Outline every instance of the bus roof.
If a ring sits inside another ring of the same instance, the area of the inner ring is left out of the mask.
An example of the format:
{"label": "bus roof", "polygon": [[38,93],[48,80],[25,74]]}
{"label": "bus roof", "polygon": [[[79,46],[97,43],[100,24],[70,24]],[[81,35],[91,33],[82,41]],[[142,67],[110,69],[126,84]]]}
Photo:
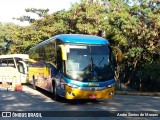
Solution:
{"label": "bus roof", "polygon": [[109,44],[108,40],[107,40],[104,38],[92,35],[77,34],[59,34],[61,35],[57,35],[54,37],[52,38],[57,38],[61,39],[64,43],[72,43],[75,44],[73,43],[80,44]]}
{"label": "bus roof", "polygon": [[6,55],[0,55],[0,59],[11,58],[16,58],[29,59],[29,55],[25,54],[10,54]]}
{"label": "bus roof", "polygon": [[76,44],[99,44],[97,45],[104,44],[109,44],[108,40],[104,38],[97,36],[92,35],[78,34],[61,34],[54,36],[44,41],[39,43],[39,44],[36,45],[31,48],[30,49],[30,50],[35,48],[36,47],[43,45],[46,43],[49,43],[47,42],[51,41],[55,39],[59,39],[62,40],[63,43]]}

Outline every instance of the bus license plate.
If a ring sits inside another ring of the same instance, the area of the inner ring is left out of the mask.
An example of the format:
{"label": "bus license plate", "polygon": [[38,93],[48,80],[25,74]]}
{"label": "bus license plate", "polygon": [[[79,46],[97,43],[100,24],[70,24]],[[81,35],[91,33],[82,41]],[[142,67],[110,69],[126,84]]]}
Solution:
{"label": "bus license plate", "polygon": [[92,99],[96,99],[97,98],[96,95],[90,95],[89,98]]}

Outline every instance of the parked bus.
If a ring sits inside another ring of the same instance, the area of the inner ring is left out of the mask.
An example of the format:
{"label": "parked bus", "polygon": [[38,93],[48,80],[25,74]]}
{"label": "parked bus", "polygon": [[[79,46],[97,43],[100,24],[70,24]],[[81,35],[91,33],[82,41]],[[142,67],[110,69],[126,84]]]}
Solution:
{"label": "parked bus", "polygon": [[[114,72],[114,60],[112,54],[112,50],[108,40],[97,36],[88,35],[72,34],[61,34],[55,36],[36,45],[29,50],[29,57],[37,62],[32,63],[29,69],[29,80],[31,84],[32,84],[34,88],[39,87],[48,91],[52,92],[56,101],[60,96],[69,99],[90,99],[107,98],[111,98],[114,94],[115,87]],[[115,47],[111,47],[118,50],[118,60],[122,60],[122,54],[120,50]]]}
{"label": "parked bus", "polygon": [[11,83],[13,82],[26,83],[27,77],[27,65],[25,61],[25,60],[29,60],[29,55],[25,54],[11,54],[7,55],[0,55],[0,83],[5,82]]}

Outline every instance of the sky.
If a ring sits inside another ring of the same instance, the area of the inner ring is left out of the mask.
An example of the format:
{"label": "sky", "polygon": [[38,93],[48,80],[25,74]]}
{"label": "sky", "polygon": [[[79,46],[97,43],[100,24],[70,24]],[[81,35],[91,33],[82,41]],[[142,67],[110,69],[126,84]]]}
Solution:
{"label": "sky", "polygon": [[35,18],[39,18],[35,15],[36,14],[30,13],[25,12],[25,9],[28,8],[35,8],[39,9],[40,8],[49,9],[49,14],[53,13],[60,10],[64,9],[68,10],[71,6],[71,4],[73,4],[80,1],[81,0],[0,0],[0,22],[2,23],[11,22],[20,25],[28,25],[27,22],[21,22],[17,20],[12,19],[14,18],[18,18],[24,15],[28,15]]}

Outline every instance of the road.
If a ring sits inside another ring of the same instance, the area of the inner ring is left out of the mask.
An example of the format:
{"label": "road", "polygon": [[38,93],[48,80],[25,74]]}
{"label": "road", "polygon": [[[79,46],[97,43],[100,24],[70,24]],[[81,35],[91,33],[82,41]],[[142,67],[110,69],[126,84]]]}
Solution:
{"label": "road", "polygon": [[[51,94],[40,89],[36,90],[33,90],[32,87],[28,86],[23,86],[23,91],[20,92],[16,91],[7,91],[5,87],[5,89],[0,88],[0,111],[48,111],[49,114],[49,111],[71,111],[69,116],[73,114],[73,117],[70,117],[62,118],[67,120],[70,118],[75,118],[79,120],[87,119],[96,120],[97,120],[97,118],[101,119],[105,119],[106,116],[100,117],[99,113],[102,112],[106,112],[106,114],[110,115],[110,113],[118,114],[119,112],[122,113],[126,111],[131,111],[131,113],[137,112],[139,114],[144,111],[160,111],[160,97],[152,96],[134,96],[120,95],[116,95],[111,99],[105,100],[107,99],[93,100],[73,100],[69,101],[64,99],[58,102],[53,100],[52,98],[52,94]],[[75,115],[77,113],[72,111],[78,111],[76,112],[83,111],[94,111],[92,112],[85,113],[87,114],[91,114],[86,117],[74,117],[74,113]],[[130,117],[123,117],[125,116],[120,117],[110,116],[109,118],[117,120],[124,119],[130,119]],[[158,119],[160,116],[158,117],[135,117],[133,118],[140,119]],[[59,119],[63,117],[64,116],[60,117],[60,115],[55,119]],[[64,112],[59,113],[60,114]]]}

